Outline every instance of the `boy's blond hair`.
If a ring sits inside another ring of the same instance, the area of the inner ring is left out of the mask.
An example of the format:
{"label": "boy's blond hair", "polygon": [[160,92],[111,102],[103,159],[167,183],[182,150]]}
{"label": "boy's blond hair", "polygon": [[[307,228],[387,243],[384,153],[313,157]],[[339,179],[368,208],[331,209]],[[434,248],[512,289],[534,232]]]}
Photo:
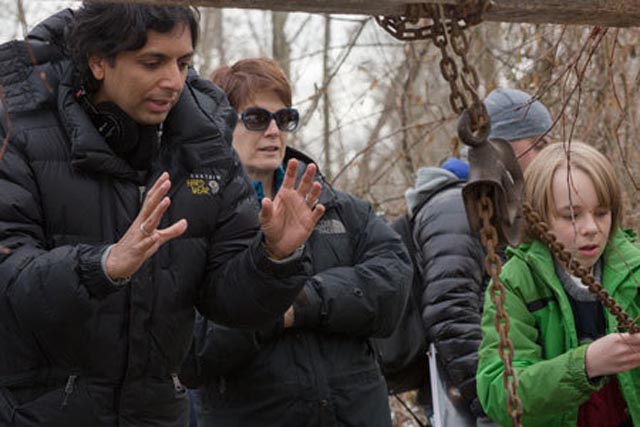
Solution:
{"label": "boy's blond hair", "polygon": [[[530,164],[525,171],[525,199],[548,225],[555,208],[553,198],[553,190],[552,185],[555,172],[560,168],[568,165],[583,172],[592,180],[600,205],[610,209],[612,218],[611,231],[615,230],[621,223],[621,189],[612,164],[604,155],[594,148],[583,142],[573,141],[569,143],[553,143],[543,149]],[[531,235],[531,231],[527,229],[525,239],[530,240],[536,236]]]}

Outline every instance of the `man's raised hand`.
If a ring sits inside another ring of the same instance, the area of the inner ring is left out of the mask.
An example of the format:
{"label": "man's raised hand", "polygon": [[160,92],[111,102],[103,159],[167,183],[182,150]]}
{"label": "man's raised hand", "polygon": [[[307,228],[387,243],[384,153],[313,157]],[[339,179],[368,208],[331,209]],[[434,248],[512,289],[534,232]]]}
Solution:
{"label": "man's raised hand", "polygon": [[187,229],[187,219],[181,219],[165,229],[157,229],[163,215],[171,204],[170,198],[166,196],[171,188],[171,184],[168,173],[164,172],[158,179],[147,193],[140,212],[124,235],[112,248],[106,260],[106,273],[112,280],[129,277],[135,273],[146,260],[156,253],[160,246],[170,240],[182,235]]}

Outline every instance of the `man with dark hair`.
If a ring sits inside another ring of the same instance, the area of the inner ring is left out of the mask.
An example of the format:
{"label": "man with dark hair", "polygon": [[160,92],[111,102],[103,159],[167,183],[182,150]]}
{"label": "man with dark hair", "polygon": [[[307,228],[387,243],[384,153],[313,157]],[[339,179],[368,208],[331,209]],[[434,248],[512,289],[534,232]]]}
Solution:
{"label": "man with dark hair", "polygon": [[189,69],[197,37],[197,17],[191,8],[97,3],[85,3],[77,12],[63,11],[37,26],[24,41],[13,41],[0,46],[0,83],[5,96],[0,112],[0,139],[7,142],[5,155],[0,154],[0,389],[0,425],[39,426],[185,426],[188,419],[188,401],[177,373],[191,342],[195,308],[217,323],[253,329],[282,316],[309,277],[309,258],[303,244],[325,210],[317,203],[321,188],[313,179],[316,166],[309,166],[295,189],[297,162],[288,164],[278,196],[263,199],[261,212],[251,186],[230,143],[236,116],[222,92]]}

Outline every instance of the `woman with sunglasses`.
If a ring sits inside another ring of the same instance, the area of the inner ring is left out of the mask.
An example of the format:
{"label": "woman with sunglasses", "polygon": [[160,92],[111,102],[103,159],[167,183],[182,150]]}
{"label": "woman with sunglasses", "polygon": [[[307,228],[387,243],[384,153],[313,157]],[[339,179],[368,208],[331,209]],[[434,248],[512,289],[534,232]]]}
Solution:
{"label": "woman with sunglasses", "polygon": [[[391,422],[386,385],[369,342],[370,337],[387,335],[391,333],[402,311],[412,274],[408,255],[399,238],[373,210],[368,203],[333,189],[318,172],[316,179],[323,185],[320,200],[327,210],[307,242],[315,274],[280,321],[256,331],[234,330],[200,318],[195,329],[195,358],[200,386],[194,393],[199,427],[256,427],[345,426],[390,427]],[[210,79],[226,92],[231,104],[240,115],[234,132],[233,145],[255,188],[258,198],[275,196],[282,180],[283,164],[290,158],[298,159],[301,172],[310,159],[286,145],[287,135],[298,127],[299,114],[291,105],[291,87],[281,68],[273,60],[261,58],[241,60],[231,67],[226,66],[215,70]]]}

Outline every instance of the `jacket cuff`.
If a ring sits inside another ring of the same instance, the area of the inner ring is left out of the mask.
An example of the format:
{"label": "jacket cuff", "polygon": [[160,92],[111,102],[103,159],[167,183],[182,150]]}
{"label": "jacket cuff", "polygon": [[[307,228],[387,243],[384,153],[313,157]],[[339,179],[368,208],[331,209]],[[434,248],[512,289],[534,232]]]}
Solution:
{"label": "jacket cuff", "polygon": [[322,304],[322,300],[316,288],[317,284],[316,278],[314,277],[307,281],[302,289],[295,299],[293,304],[294,312],[294,327],[318,327],[321,325],[322,317],[322,312],[321,308]]}
{"label": "jacket cuff", "polygon": [[284,279],[293,275],[304,274],[310,274],[311,268],[311,264],[310,255],[305,245],[302,246],[286,259],[280,260],[275,260],[269,257],[266,252],[262,243],[263,239],[263,235],[261,234],[255,241],[252,250],[254,259],[259,270],[272,276],[277,279]]}
{"label": "jacket cuff", "polygon": [[578,384],[579,389],[589,393],[597,391],[606,383],[608,377],[600,377],[589,379],[586,370],[586,352],[589,344],[585,344],[575,349],[570,357],[570,360],[568,364],[569,374],[569,378],[575,378]]}
{"label": "jacket cuff", "polygon": [[92,297],[102,299],[122,288],[113,284],[104,271],[102,264],[103,255],[109,246],[108,245],[98,246],[81,245],[78,249],[78,263],[76,269],[80,282],[87,290]]}

